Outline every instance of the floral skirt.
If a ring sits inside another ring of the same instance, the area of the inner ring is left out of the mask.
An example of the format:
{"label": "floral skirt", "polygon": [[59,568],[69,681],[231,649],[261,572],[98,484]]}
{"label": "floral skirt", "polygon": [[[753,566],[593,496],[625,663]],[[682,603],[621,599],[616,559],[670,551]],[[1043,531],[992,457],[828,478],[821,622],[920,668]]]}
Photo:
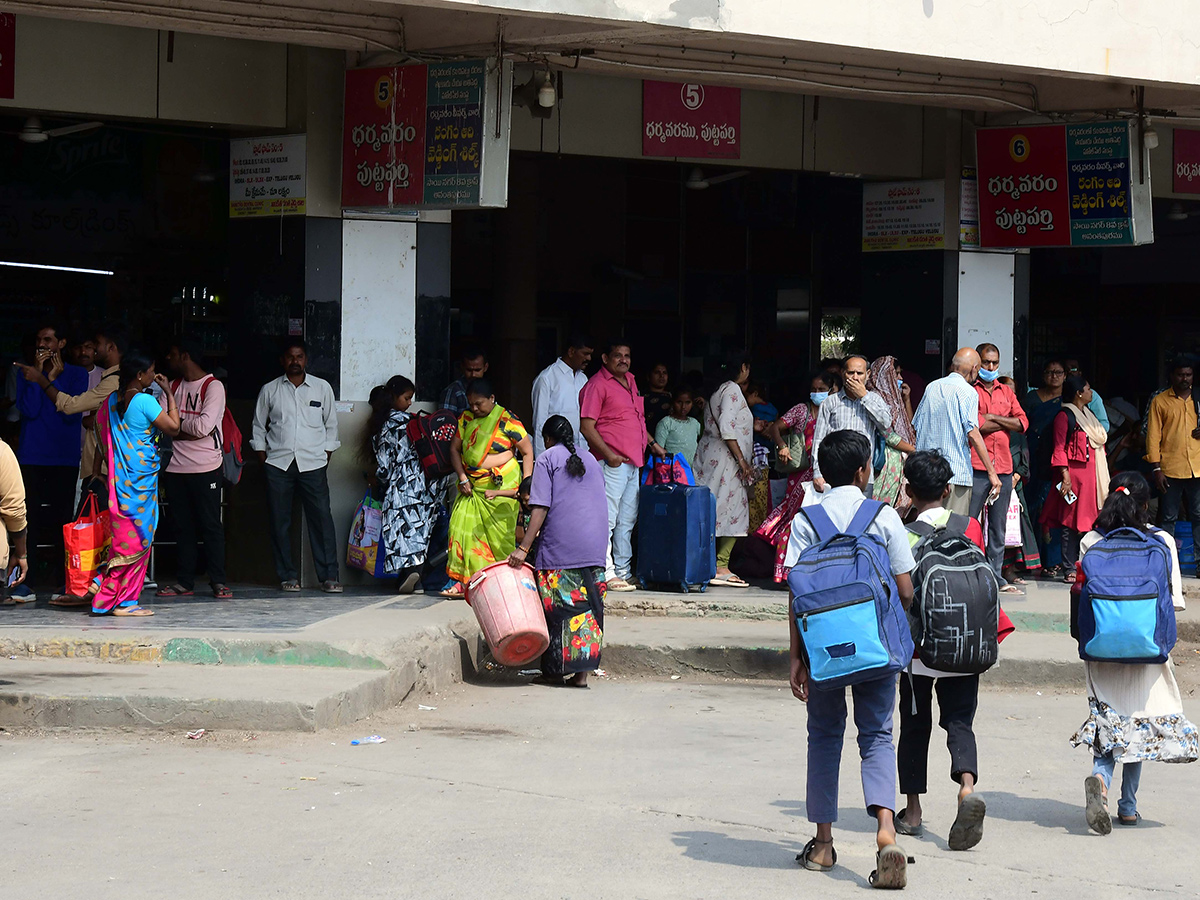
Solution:
{"label": "floral skirt", "polygon": [[1122,716],[1101,700],[1090,697],[1090,716],[1071,739],[1073,746],[1088,746],[1095,757],[1102,757],[1112,753],[1116,761],[1123,764],[1149,761],[1184,763],[1196,761],[1200,753],[1196,727],[1181,713],[1172,713],[1158,716]]}
{"label": "floral skirt", "polygon": [[599,667],[602,642],[603,602],[607,587],[604,567],[586,567],[570,569],[539,570],[537,574],[538,588],[547,620],[550,644],[541,661],[542,675],[560,675],[589,672]]}

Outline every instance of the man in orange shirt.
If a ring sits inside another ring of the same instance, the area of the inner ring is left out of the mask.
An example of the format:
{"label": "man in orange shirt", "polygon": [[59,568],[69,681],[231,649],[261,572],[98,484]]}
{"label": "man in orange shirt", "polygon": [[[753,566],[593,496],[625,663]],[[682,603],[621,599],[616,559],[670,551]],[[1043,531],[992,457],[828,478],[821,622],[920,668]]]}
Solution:
{"label": "man in orange shirt", "polygon": [[974,386],[979,398],[979,427],[988,456],[1001,483],[1000,493],[991,504],[986,505],[992,490],[983,460],[975,449],[971,448],[973,476],[970,516],[974,520],[987,507],[987,557],[1004,593],[1021,593],[1019,587],[1007,584],[1002,576],[1007,513],[1013,488],[1013,465],[1009,437],[1010,432],[1024,432],[1028,427],[1028,419],[1014,391],[999,381],[1000,354],[995,344],[985,343],[976,347],[982,363]]}
{"label": "man in orange shirt", "polygon": [[1190,362],[1176,361],[1170,371],[1170,389],[1159,394],[1151,402],[1148,413],[1146,461],[1153,465],[1153,484],[1163,495],[1160,504],[1160,527],[1171,534],[1178,518],[1181,502],[1186,499],[1190,519],[1193,524],[1193,539],[1196,550],[1200,554],[1200,425],[1197,402],[1193,394],[1193,368]]}

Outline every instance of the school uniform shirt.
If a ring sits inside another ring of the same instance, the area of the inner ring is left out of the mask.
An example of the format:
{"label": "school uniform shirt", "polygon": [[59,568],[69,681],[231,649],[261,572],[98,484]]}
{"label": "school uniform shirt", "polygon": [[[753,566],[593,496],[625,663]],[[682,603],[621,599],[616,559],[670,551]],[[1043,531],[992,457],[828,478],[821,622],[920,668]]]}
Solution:
{"label": "school uniform shirt", "polygon": [[[915,566],[908,539],[908,533],[895,509],[885,504],[865,533],[878,535],[885,543],[894,575],[911,572]],[[821,506],[837,528],[842,529],[848,527],[865,498],[861,490],[853,485],[831,488],[822,497]],[[801,553],[808,547],[819,542],[819,538],[805,515],[801,513],[793,518],[784,566],[789,569],[795,565]]]}
{"label": "school uniform shirt", "polygon": [[253,422],[251,449],[267,452],[267,464],[286,472],[294,461],[301,473],[326,467],[328,460],[327,454],[340,447],[334,394],[328,382],[307,373],[303,382],[297,387],[284,375],[264,385],[258,395]]}
{"label": "school uniform shirt", "polygon": [[537,457],[546,450],[542,435],[542,429],[546,421],[553,415],[560,415],[566,418],[574,431],[577,446],[586,446],[579,432],[579,396],[588,379],[581,371],[577,372],[560,358],[540,373],[534,381],[532,391],[534,452]]}
{"label": "school uniform shirt", "polygon": [[173,452],[167,471],[174,474],[210,473],[222,466],[222,456],[220,427],[226,406],[226,393],[224,385],[210,373],[195,381],[180,381],[173,391],[180,414],[180,431],[182,435],[195,436],[195,440],[177,438],[172,442]]}

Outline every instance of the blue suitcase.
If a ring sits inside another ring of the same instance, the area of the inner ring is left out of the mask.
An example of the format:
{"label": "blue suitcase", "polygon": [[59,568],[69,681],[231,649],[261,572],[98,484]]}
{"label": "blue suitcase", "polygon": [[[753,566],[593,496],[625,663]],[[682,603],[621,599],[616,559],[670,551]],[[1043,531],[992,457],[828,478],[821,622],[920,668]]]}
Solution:
{"label": "blue suitcase", "polygon": [[699,585],[701,591],[706,590],[708,583],[716,574],[716,544],[715,539],[716,501],[710,490],[704,486],[650,485],[641,487],[639,499],[637,575],[644,585],[677,585],[686,593],[691,585]]}

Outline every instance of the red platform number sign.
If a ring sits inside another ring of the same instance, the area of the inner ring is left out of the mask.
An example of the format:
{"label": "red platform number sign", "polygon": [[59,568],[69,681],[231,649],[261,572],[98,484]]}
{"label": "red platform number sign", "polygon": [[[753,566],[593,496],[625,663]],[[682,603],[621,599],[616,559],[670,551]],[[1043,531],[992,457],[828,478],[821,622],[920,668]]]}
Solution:
{"label": "red platform number sign", "polygon": [[15,99],[15,16],[10,13],[0,12],[0,99]]}
{"label": "red platform number sign", "polygon": [[647,80],[643,82],[643,156],[740,158],[740,89],[720,86],[708,86],[696,83],[682,84]]}

